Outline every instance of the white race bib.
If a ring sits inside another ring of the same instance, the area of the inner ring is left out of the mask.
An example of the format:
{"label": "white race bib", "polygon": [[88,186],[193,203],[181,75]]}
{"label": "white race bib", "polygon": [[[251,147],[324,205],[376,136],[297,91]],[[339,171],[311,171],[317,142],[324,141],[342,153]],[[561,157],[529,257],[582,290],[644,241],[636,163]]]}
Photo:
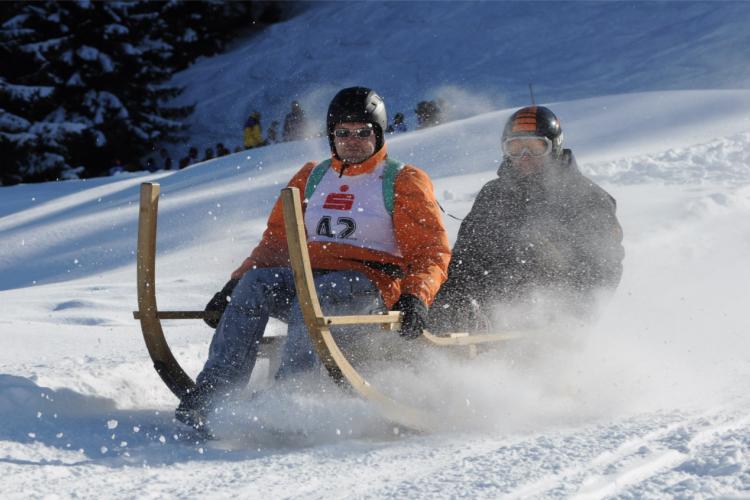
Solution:
{"label": "white race bib", "polygon": [[358,175],[341,177],[333,168],[329,168],[323,176],[308,201],[304,219],[308,241],[345,244],[384,252],[398,257],[402,256],[395,239],[392,217],[385,207],[383,192],[383,175],[386,162],[382,161],[371,172]]}

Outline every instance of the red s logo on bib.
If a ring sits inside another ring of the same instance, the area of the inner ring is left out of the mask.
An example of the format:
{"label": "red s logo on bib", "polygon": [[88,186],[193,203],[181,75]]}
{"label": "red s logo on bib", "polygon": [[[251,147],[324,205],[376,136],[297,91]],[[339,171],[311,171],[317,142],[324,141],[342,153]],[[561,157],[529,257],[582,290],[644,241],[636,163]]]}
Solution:
{"label": "red s logo on bib", "polygon": [[355,198],[353,194],[345,193],[350,187],[346,185],[340,186],[341,193],[331,193],[327,196],[323,206],[324,209],[341,210],[349,210],[352,208]]}

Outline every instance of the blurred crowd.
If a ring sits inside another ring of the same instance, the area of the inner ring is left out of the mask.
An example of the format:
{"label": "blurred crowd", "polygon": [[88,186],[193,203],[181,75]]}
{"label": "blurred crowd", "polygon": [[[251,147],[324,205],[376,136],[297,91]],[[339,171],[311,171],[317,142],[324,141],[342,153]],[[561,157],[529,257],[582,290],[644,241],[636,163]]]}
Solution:
{"label": "blurred crowd", "polygon": [[[271,121],[264,135],[260,112],[252,111],[245,121],[243,129],[242,145],[235,146],[233,153],[277,143],[295,141],[325,135],[323,131],[316,133],[310,133],[305,112],[299,102],[295,100],[291,104],[289,112],[284,116],[282,131],[279,131],[279,121]],[[147,158],[145,166],[137,165],[123,165],[117,160],[110,170],[110,174],[122,171],[134,171],[146,169],[150,171],[183,169],[190,165],[227,155],[232,152],[222,143],[218,143],[213,147],[207,147],[200,157],[198,148],[189,145],[187,153],[176,162],[172,160],[166,148],[160,148],[158,160],[152,157]],[[425,100],[418,102],[414,110],[417,130],[437,125],[442,122],[444,113],[447,108],[447,102],[441,98],[436,100]],[[388,134],[404,133],[408,129],[403,112],[396,112],[386,130]]]}

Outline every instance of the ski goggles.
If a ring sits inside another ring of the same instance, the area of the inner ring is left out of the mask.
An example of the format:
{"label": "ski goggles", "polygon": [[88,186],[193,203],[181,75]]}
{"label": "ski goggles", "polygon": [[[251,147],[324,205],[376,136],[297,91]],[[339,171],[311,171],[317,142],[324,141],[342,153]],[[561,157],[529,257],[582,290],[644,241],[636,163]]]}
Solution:
{"label": "ski goggles", "polygon": [[359,138],[367,138],[371,136],[374,131],[372,127],[366,127],[362,128],[354,129],[339,128],[334,130],[335,137],[340,138],[356,137]]}
{"label": "ski goggles", "polygon": [[519,158],[525,155],[532,157],[540,157],[548,155],[552,150],[552,143],[547,137],[513,137],[505,140],[502,145],[502,149],[505,154],[512,158]]}

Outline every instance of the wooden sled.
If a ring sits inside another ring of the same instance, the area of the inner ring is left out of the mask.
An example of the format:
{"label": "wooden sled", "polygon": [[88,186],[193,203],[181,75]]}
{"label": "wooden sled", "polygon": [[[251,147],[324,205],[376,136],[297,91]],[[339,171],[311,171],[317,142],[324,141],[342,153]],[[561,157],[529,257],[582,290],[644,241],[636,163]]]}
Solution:
{"label": "wooden sled", "polygon": [[[340,349],[330,331],[330,326],[373,324],[392,330],[400,328],[400,313],[393,311],[382,314],[346,316],[324,316],[315,289],[306,241],[300,194],[298,188],[283,188],[281,195],[290,260],[294,275],[296,291],[307,328],[317,355],[330,376],[339,384],[350,387],[358,394],[374,404],[387,419],[401,426],[419,431],[425,431],[437,428],[439,422],[435,415],[392,399],[378,390],[359,374]],[[159,311],[156,303],[155,270],[156,237],[159,185],[155,183],[142,183],[141,188],[137,259],[138,311],[133,312],[134,318],[140,320],[144,340],[157,372],[167,386],[178,398],[182,398],[195,385],[174,357],[164,336],[160,319],[204,319],[204,311]],[[521,338],[524,334],[512,333],[477,335],[460,333],[438,336],[425,331],[420,340],[431,346],[446,348],[455,347],[472,348],[478,344],[495,343]],[[284,337],[262,337],[259,355],[273,357],[272,352],[279,348]]]}

